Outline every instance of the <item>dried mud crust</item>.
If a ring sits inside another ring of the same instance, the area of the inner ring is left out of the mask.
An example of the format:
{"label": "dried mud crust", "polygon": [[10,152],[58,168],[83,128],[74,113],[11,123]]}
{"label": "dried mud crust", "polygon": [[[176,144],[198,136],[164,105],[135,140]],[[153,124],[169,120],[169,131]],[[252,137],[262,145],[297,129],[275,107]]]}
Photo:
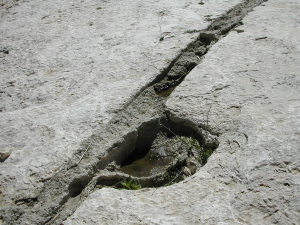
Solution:
{"label": "dried mud crust", "polygon": [[[210,133],[207,126],[203,124],[195,124],[183,118],[175,118],[165,111],[165,104],[169,95],[174,89],[195,66],[199,64],[211,46],[223,37],[240,23],[243,17],[256,6],[263,2],[263,0],[247,0],[238,5],[221,17],[213,21],[208,28],[200,32],[199,37],[184,50],[157,79],[141,90],[126,106],[122,111],[118,112],[108,125],[94,134],[83,143],[74,156],[51,179],[43,180],[44,188],[41,192],[31,198],[25,199],[16,199],[14,205],[1,208],[0,215],[5,224],[60,224],[73,213],[76,209],[94,189],[106,186],[123,187],[118,184],[125,180],[132,180],[144,187],[157,187],[170,184],[181,180],[197,171],[207,160],[206,154],[210,154],[218,145],[217,137]],[[139,176],[121,171],[132,159],[139,160],[138,153],[150,158],[157,155],[159,160],[166,154],[174,155],[163,165],[163,169],[155,172],[154,168]],[[106,149],[105,154],[99,154],[99,148]],[[165,147],[168,151],[163,151],[160,147]],[[165,146],[160,142],[167,141]]]}

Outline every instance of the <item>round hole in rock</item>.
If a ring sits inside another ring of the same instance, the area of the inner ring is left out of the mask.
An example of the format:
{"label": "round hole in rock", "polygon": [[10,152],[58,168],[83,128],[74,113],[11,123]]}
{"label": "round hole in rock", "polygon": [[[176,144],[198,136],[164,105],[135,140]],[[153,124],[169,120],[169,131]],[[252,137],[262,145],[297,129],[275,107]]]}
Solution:
{"label": "round hole in rock", "polygon": [[[116,188],[137,189],[144,187],[156,187],[168,185],[180,181],[189,176],[193,175],[199,168],[205,164],[210,156],[218,145],[217,141],[208,143],[202,130],[194,124],[189,121],[183,121],[176,123],[164,118],[144,122],[138,129],[136,133],[136,141],[130,145],[131,151],[126,150],[127,154],[119,163],[119,166],[109,174],[100,175],[98,182],[99,186],[107,186],[107,179],[113,178],[114,185],[108,185]],[[121,146],[126,146],[126,138]],[[118,177],[118,182],[115,178]]]}

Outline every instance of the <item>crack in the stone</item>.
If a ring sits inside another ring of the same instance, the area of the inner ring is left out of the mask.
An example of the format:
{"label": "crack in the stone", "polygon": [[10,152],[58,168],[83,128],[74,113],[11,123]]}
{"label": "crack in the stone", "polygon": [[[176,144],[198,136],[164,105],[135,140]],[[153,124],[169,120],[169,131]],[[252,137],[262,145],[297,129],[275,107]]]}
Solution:
{"label": "crack in the stone", "polygon": [[[268,0],[247,0],[239,4],[234,7],[225,14],[218,18],[214,20],[206,29],[197,31],[200,34],[197,39],[188,45],[176,59],[172,62],[172,66],[164,72],[162,76],[160,76],[160,80],[155,82],[154,88],[157,93],[165,92],[172,88],[173,88],[180,84],[184,79],[187,74],[196,66],[201,62],[202,58],[208,51],[213,45],[225,36],[232,30],[237,26],[242,24],[242,19],[255,7]],[[171,93],[169,91],[168,95]]]}
{"label": "crack in the stone", "polygon": [[[169,95],[183,80],[192,69],[199,64],[211,46],[225,36],[233,29],[240,24],[245,15],[265,0],[246,0],[234,7],[221,17],[216,19],[204,30],[200,31],[199,37],[187,46],[157,78],[148,85],[142,88],[116,116],[107,124],[85,141],[75,154],[73,158],[67,163],[49,180],[45,181],[44,188],[37,197],[30,199],[16,200],[22,205],[9,206],[1,209],[3,221],[7,224],[59,224],[72,214],[81,203],[96,187],[113,186],[125,179],[132,179],[141,183],[146,187],[155,187],[167,184],[176,180],[187,165],[186,159],[176,161],[167,168],[167,172],[159,176],[137,177],[127,174],[118,169],[113,168],[112,164],[121,165],[135,152],[139,139],[138,134],[142,135],[141,129],[144,125],[150,131],[149,122],[164,120],[165,125],[179,137],[193,137],[202,145],[212,149],[216,148],[218,144],[214,135],[210,134],[205,125],[197,125],[185,119],[175,118],[165,111],[165,103]],[[152,137],[139,138],[143,141],[149,141],[150,147],[158,132]],[[188,130],[193,132],[183,133]]]}

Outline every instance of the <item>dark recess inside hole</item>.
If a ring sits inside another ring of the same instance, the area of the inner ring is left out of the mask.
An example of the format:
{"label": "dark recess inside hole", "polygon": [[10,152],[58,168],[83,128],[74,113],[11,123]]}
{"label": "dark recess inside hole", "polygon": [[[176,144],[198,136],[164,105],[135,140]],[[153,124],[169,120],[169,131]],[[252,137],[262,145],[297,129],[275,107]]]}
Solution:
{"label": "dark recess inside hole", "polygon": [[146,156],[150,149],[153,142],[157,136],[159,132],[163,133],[168,139],[175,136],[182,136],[191,137],[197,140],[200,144],[204,144],[203,138],[191,127],[183,123],[174,123],[169,120],[164,118],[165,119],[158,119],[151,121],[145,123],[140,126],[138,130],[138,135],[136,144],[135,149],[132,154],[129,155],[121,164],[121,166],[125,166],[130,164],[134,162],[135,160],[140,159]]}
{"label": "dark recess inside hole", "polygon": [[150,121],[142,124],[138,129],[138,134],[137,141],[135,147],[135,149],[132,154],[127,157],[121,164],[121,166],[129,165],[130,164],[136,160],[144,157],[150,149],[151,145],[156,137],[158,133],[159,129],[159,121],[157,120],[153,120],[155,121]]}
{"label": "dark recess inside hole", "polygon": [[71,197],[75,197],[79,195],[86,186],[90,180],[89,177],[81,177],[77,179],[74,179],[72,183],[70,184],[69,189],[69,193]]}
{"label": "dark recess inside hole", "polygon": [[211,44],[212,41],[216,41],[217,39],[217,38],[214,33],[201,33],[199,37],[199,40],[207,46]]}

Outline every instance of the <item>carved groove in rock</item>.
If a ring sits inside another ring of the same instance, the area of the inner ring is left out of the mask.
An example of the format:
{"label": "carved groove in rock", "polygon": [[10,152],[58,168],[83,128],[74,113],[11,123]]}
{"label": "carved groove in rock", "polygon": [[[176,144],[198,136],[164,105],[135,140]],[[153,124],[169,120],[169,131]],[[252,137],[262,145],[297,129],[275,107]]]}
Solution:
{"label": "carved groove in rock", "polygon": [[[29,200],[16,200],[17,205],[1,209],[3,220],[6,224],[61,224],[67,217],[71,215],[87,196],[96,188],[100,188],[104,186],[115,186],[119,188],[125,187],[118,184],[125,180],[134,180],[143,187],[157,187],[163,185],[167,185],[180,180],[189,173],[195,172],[190,165],[194,158],[201,157],[201,151],[212,150],[216,148],[218,144],[216,137],[210,134],[207,124],[193,125],[190,121],[175,119],[165,111],[164,103],[174,89],[194,67],[200,63],[202,58],[207,52],[211,46],[223,37],[235,27],[238,26],[243,17],[256,6],[260,4],[265,0],[247,0],[232,9],[224,15],[214,21],[207,29],[200,31],[199,37],[184,50],[155,80],[145,87],[112,119],[110,123],[97,133],[91,136],[82,146],[68,163],[49,180],[44,180],[44,189],[28,204]],[[148,154],[157,153],[161,155],[167,153],[154,146],[157,140],[159,144],[163,141],[182,149],[182,155],[172,160],[171,165],[160,175],[151,175],[151,170],[146,170],[144,175],[139,176],[131,174],[128,167],[133,159],[140,160]],[[194,163],[196,170],[208,160],[203,155],[202,161]],[[192,145],[204,147],[197,152],[193,149]],[[99,149],[105,149],[105,153],[100,153]],[[182,157],[182,160],[175,160]],[[212,154],[208,151],[207,154]]]}

